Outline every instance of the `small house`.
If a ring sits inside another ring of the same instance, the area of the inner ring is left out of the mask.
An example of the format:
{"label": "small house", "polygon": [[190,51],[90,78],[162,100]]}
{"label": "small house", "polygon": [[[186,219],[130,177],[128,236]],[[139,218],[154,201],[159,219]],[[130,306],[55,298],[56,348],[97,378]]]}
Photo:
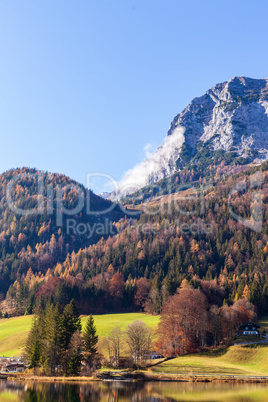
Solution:
{"label": "small house", "polygon": [[12,363],[14,364],[10,364],[6,366],[6,371],[12,373],[20,373],[24,371],[25,370],[25,366],[24,364],[16,363]]}
{"label": "small house", "polygon": [[244,324],[240,326],[238,334],[241,335],[252,335],[259,336],[259,330],[260,326],[251,322]]}
{"label": "small house", "polygon": [[165,357],[160,354],[156,352],[152,352],[149,356],[150,359],[160,359]]}

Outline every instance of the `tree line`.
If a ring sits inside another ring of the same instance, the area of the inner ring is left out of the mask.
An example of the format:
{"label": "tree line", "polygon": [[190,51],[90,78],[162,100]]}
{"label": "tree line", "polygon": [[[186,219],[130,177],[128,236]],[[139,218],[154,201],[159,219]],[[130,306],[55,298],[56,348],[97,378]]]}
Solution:
{"label": "tree line", "polygon": [[96,346],[98,341],[98,337],[96,333],[93,317],[89,317],[83,332],[82,331],[81,320],[74,299],[61,311],[59,305],[48,304],[45,309],[41,309],[35,317],[33,321],[32,327],[28,336],[25,348],[25,356],[29,364],[29,369],[33,368],[36,374],[38,368],[38,373],[50,375],[76,375],[81,369],[82,359],[83,357],[83,371],[87,374],[100,364]]}
{"label": "tree line", "polygon": [[[127,326],[126,331],[122,331],[119,327],[112,330],[108,336],[104,337],[100,343],[93,317],[90,315],[82,332],[81,320],[74,299],[61,311],[58,305],[48,304],[46,308],[39,311],[34,318],[31,329],[27,338],[24,354],[26,360],[28,364],[29,369],[33,369],[35,374],[43,375],[58,376],[64,375],[73,376],[80,374],[89,375],[103,364],[119,367],[122,363],[122,349],[123,341],[128,350],[128,355],[124,360],[124,364],[128,367],[140,366],[150,357],[149,354],[152,346],[153,332],[143,321],[137,320]],[[107,352],[106,360],[100,350]]]}
{"label": "tree line", "polygon": [[143,367],[151,357],[152,349],[164,357],[173,357],[230,344],[241,324],[257,319],[256,307],[248,300],[248,295],[246,289],[242,298],[237,300],[230,306],[226,303],[220,306],[209,302],[210,292],[206,293],[206,287],[194,287],[185,280],[173,296],[169,296],[164,303],[157,328],[153,331],[142,321],[137,320],[132,323],[123,332],[120,327],[112,329],[108,335],[99,339],[93,317],[90,315],[82,332],[80,316],[74,300],[61,309],[59,305],[48,303],[46,307],[40,309],[33,319],[32,327],[27,339],[25,350],[25,356],[31,369],[36,373],[56,376],[63,375],[73,376],[82,374],[86,375],[90,374],[102,365],[110,367]]}

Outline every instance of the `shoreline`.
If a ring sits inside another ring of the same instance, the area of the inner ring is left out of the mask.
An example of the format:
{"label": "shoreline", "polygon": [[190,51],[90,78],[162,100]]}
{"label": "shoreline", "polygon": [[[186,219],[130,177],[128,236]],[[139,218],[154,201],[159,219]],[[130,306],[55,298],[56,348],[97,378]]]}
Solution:
{"label": "shoreline", "polygon": [[0,374],[0,380],[25,382],[30,381],[47,383],[45,382],[76,383],[99,382],[157,382],[161,381],[166,382],[221,382],[244,383],[268,383],[268,376],[258,376],[228,375],[212,375],[196,374],[192,375],[182,374],[149,373],[141,371],[125,374],[124,376],[119,372],[114,375],[104,375],[101,373],[96,373],[96,375],[90,376],[76,376],[72,377],[58,376],[44,376],[30,375],[18,373],[10,374],[12,373]]}

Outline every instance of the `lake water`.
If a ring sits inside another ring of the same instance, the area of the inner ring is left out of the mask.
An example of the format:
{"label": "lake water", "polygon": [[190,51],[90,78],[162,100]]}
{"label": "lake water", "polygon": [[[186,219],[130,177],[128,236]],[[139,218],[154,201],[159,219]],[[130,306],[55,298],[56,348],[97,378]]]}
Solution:
{"label": "lake water", "polygon": [[179,401],[214,402],[268,402],[268,384],[248,384],[218,383],[186,383],[164,382],[129,383],[125,382],[103,382],[81,383],[39,383],[27,382],[23,383],[0,381],[0,401],[51,402],[61,401],[64,402],[75,402],[86,401],[95,402],[99,401],[104,402],[130,401],[135,402],[156,402],[160,401],[165,402]]}

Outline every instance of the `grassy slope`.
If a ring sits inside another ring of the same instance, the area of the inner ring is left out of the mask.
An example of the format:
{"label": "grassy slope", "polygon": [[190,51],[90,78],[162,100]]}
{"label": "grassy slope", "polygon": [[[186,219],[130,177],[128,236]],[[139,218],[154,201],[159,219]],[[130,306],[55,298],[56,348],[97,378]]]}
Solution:
{"label": "grassy slope", "polygon": [[[21,355],[27,336],[29,329],[30,331],[33,316],[24,316],[20,317],[16,317],[8,319],[0,319],[0,355],[11,356],[17,356]],[[127,313],[123,314],[114,314],[94,316],[95,321],[98,333],[100,337],[107,335],[111,329],[120,326],[122,330],[126,328],[128,324],[138,319],[143,321],[151,327],[156,327],[159,317],[157,316],[151,316],[141,313]],[[82,326],[86,324],[87,316],[82,316]]]}
{"label": "grassy slope", "polygon": [[268,346],[264,345],[255,345],[250,347],[246,346],[232,346],[224,350],[183,356],[165,362],[152,368],[153,371],[159,372],[174,373],[212,374],[249,375],[268,375]]}
{"label": "grassy slope", "polygon": [[0,319],[0,355],[11,356],[16,355],[20,355],[20,351],[21,351],[26,340],[29,329],[30,331],[32,320],[32,316],[24,316],[20,317],[16,317],[8,319]]}
{"label": "grassy slope", "polygon": [[[120,327],[123,331],[131,323],[136,320],[141,320],[145,322],[149,326],[153,328],[157,326],[159,320],[159,316],[153,316],[141,313],[123,313],[121,314],[114,314],[98,315],[94,316],[94,320],[96,325],[97,331],[100,336],[106,336],[114,327]],[[87,317],[82,317],[82,326],[86,324]]]}
{"label": "grassy slope", "polygon": [[[256,375],[268,375],[268,345],[263,344],[261,345],[253,345],[249,347],[245,346],[232,346],[226,349],[204,353],[188,355],[173,359],[158,365],[152,368],[152,371],[158,372],[173,373],[213,374]],[[263,317],[258,321],[261,333],[264,329],[268,332],[268,316],[267,317]],[[256,341],[256,338],[244,337],[243,341]]]}

